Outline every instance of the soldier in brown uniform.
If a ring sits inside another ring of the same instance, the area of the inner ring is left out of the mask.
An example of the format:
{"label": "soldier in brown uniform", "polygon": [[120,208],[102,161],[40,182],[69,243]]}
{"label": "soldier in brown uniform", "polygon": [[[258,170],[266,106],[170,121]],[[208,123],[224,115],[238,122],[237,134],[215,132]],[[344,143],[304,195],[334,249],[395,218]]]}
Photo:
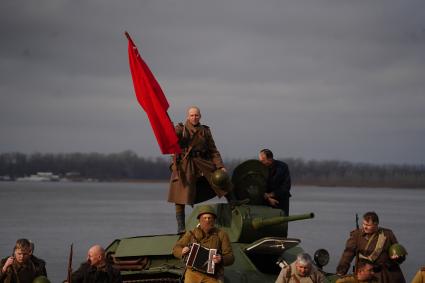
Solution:
{"label": "soldier in brown uniform", "polygon": [[231,189],[230,184],[225,187],[220,187],[214,186],[211,182],[211,176],[215,170],[220,169],[226,171],[220,154],[216,146],[209,127],[200,123],[201,115],[199,108],[192,106],[187,110],[187,119],[185,123],[180,123],[175,127],[176,133],[179,139],[179,144],[182,149],[182,153],[175,156],[172,166],[172,173],[168,198],[169,202],[175,203],[176,209],[176,216],[178,227],[178,233],[185,232],[185,204],[192,205],[212,198],[216,196],[221,197],[227,194]]}
{"label": "soldier in brown uniform", "polygon": [[377,279],[374,275],[374,265],[368,262],[360,261],[359,262],[357,266],[356,275],[350,275],[344,276],[336,281],[336,283],[378,283]]}
{"label": "soldier in brown uniform", "polygon": [[199,219],[199,225],[191,231],[186,232],[176,243],[173,249],[173,255],[178,258],[181,258],[189,252],[189,245],[192,243],[197,243],[209,249],[217,249],[217,254],[213,257],[213,261],[215,264],[215,274],[206,274],[189,267],[185,273],[185,283],[207,283],[224,282],[224,266],[232,265],[235,259],[233,253],[231,244],[227,233],[223,230],[215,227],[215,221],[216,215],[214,210],[210,205],[205,205],[200,208],[197,218]]}
{"label": "soldier in brown uniform", "polygon": [[34,279],[40,276],[47,276],[46,271],[45,265],[44,261],[40,260],[33,260],[31,256],[32,254],[30,241],[26,239],[18,239],[16,243],[14,248],[13,255],[2,260],[0,266],[0,283],[32,283]]}
{"label": "soldier in brown uniform", "polygon": [[351,232],[336,270],[337,275],[346,275],[349,269],[352,261],[356,256],[356,260],[361,259],[367,260],[373,263],[376,270],[375,274],[379,282],[386,283],[402,283],[406,281],[399,266],[398,259],[397,257],[390,257],[388,251],[391,245],[398,243],[396,238],[391,230],[380,227],[378,227],[379,221],[378,215],[374,212],[367,212],[363,217],[363,222],[362,227]]}

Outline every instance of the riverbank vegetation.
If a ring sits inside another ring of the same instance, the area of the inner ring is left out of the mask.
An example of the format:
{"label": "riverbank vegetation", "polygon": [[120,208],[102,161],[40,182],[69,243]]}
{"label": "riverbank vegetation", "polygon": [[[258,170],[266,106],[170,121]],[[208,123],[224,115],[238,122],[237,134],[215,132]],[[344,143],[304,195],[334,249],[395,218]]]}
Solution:
{"label": "riverbank vegetation", "polygon": [[[170,175],[169,166],[172,159],[162,158],[153,159],[142,157],[131,151],[110,154],[90,153],[36,153],[32,154],[14,153],[0,153],[0,176],[6,176],[13,180],[19,177],[29,176],[38,172],[49,172],[73,180],[93,179],[102,181],[147,180],[168,180]],[[332,160],[324,161],[289,158],[282,160],[288,163],[294,185],[335,186],[382,187],[425,188],[425,164],[417,165],[352,163],[352,162]],[[225,162],[230,172],[243,160],[227,160]]]}

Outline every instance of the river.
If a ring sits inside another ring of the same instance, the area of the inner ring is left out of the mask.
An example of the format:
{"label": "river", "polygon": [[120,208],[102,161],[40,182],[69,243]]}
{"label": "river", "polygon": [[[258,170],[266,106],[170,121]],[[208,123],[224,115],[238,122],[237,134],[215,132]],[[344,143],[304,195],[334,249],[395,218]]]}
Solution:
{"label": "river", "polygon": [[[74,243],[74,270],[85,258],[87,249],[96,242],[106,247],[114,239],[123,237],[169,233],[175,233],[176,228],[174,212],[174,206],[165,201],[167,194],[167,183],[84,183],[62,182],[41,183],[33,182],[0,182],[0,256],[5,257],[11,254],[16,238],[28,238],[35,242],[35,255],[46,260],[48,275],[53,283],[62,282],[66,277],[68,255],[70,244]],[[290,214],[315,212],[315,219],[289,223],[289,237],[302,239],[302,247],[312,255],[317,248],[326,248],[331,253],[331,262],[324,270],[334,271],[349,233],[355,226],[355,214],[361,215],[367,211],[376,211],[380,217],[381,226],[392,229],[400,242],[405,246],[409,254],[402,266],[406,279],[410,282],[418,268],[425,264],[425,227],[423,217],[425,213],[425,190],[414,189],[366,188],[325,187],[309,187],[293,186],[292,191]],[[208,202],[225,201],[214,199]],[[188,206],[187,214],[192,210]]]}

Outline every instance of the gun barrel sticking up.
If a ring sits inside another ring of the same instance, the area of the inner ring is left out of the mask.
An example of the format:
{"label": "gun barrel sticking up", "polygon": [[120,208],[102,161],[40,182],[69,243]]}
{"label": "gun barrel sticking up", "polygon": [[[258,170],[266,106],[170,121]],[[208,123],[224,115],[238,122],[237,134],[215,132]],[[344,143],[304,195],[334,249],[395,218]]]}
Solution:
{"label": "gun barrel sticking up", "polygon": [[72,266],[73,250],[73,244],[71,244],[70,249],[68,261],[67,276],[67,281],[68,283],[72,283]]}

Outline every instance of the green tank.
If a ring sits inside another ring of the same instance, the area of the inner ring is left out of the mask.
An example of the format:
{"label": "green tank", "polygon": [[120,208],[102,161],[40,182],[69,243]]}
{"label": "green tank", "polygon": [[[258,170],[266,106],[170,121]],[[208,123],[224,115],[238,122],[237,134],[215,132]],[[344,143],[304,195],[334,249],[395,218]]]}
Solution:
{"label": "green tank", "polygon": [[[297,254],[303,252],[299,239],[282,237],[287,234],[288,222],[310,219],[314,217],[314,213],[284,216],[282,211],[264,205],[262,199],[268,174],[268,170],[258,160],[249,160],[242,163],[233,171],[232,180],[235,196],[239,199],[250,198],[250,203],[237,206],[225,203],[210,204],[216,216],[216,225],[228,233],[236,260],[233,265],[225,267],[225,282],[264,282],[275,282],[282,265],[289,264],[295,261]],[[108,246],[106,250],[108,257],[116,267],[120,269],[124,282],[180,282],[185,269],[184,263],[172,255],[172,248],[181,235],[173,234],[168,234],[117,239]],[[198,216],[202,209],[201,205],[195,207],[186,220],[186,229],[191,230],[199,223]],[[320,268],[327,264],[329,256],[326,250],[320,248],[314,258]],[[326,273],[328,282],[334,282],[337,278],[333,275]]]}

